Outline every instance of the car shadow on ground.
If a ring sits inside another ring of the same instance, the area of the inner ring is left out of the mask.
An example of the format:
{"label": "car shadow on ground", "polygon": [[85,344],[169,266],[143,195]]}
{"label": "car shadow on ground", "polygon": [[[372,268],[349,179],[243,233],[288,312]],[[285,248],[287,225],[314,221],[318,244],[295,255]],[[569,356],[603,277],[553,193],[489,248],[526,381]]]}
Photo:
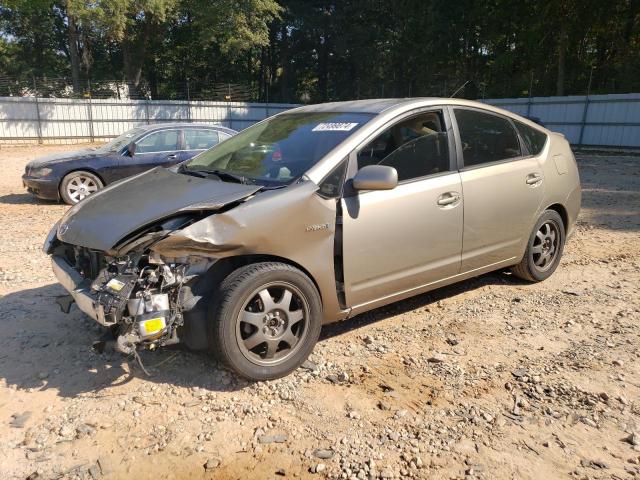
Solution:
{"label": "car shadow on ground", "polygon": [[[151,375],[147,377],[133,357],[127,357],[110,349],[98,354],[91,346],[105,331],[74,306],[69,314],[62,313],[56,303],[56,298],[66,293],[59,284],[50,285],[14,292],[0,298],[0,324],[3,328],[3,335],[0,341],[0,379],[17,389],[56,390],[61,397],[73,397],[86,394],[99,397],[117,395],[112,389],[139,377],[154,383],[192,388],[198,387],[213,391],[232,391],[244,388],[250,384],[225,370],[208,352],[194,352],[178,347],[167,347],[154,352],[141,352],[142,362]],[[505,284],[519,281],[501,273],[492,273],[362,314],[346,321],[327,325],[322,330],[321,341],[341,335],[366,325],[370,325],[396,315],[428,306],[449,297],[490,284]],[[438,317],[436,313],[426,315],[427,320]]]}
{"label": "car shadow on ground", "polygon": [[526,285],[530,283],[516,277],[505,271],[495,271],[428,292],[420,295],[363,313],[345,321],[329,324],[323,327],[320,340],[326,340],[346,333],[368,325],[374,324],[383,320],[415,310],[423,309],[429,306],[429,311],[424,313],[426,320],[437,318],[437,311],[433,312],[433,305],[437,305],[439,301],[490,285]]}
{"label": "car shadow on ground", "polygon": [[20,194],[9,194],[0,196],[0,204],[11,204],[15,205],[19,204],[32,205],[55,205],[60,203],[54,200],[47,200],[41,199],[31,194],[27,193],[22,193]]}

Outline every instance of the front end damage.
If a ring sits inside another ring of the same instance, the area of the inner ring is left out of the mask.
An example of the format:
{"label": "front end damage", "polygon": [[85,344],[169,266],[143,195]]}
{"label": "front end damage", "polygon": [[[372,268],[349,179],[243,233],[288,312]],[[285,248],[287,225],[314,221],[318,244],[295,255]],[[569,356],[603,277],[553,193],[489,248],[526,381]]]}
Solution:
{"label": "front end damage", "polygon": [[[181,229],[235,207],[250,198],[260,190],[260,186],[226,183],[182,175],[163,169],[155,169],[114,184],[70,208],[60,222],[53,227],[45,242],[44,251],[51,256],[53,272],[71,296],[59,304],[67,311],[74,301],[79,309],[115,334],[117,349],[125,353],[135,353],[136,348],[155,348],[180,341],[193,349],[207,349],[205,297],[210,296],[210,290],[204,293],[199,281],[217,258],[189,255],[167,259],[150,251],[154,244]],[[185,323],[185,315],[194,321]]]}
{"label": "front end damage", "polygon": [[[336,201],[315,195],[318,186],[306,180],[285,189],[256,192],[257,188],[235,185],[235,191],[216,203],[194,202],[172,209],[162,206],[151,221],[140,221],[141,214],[136,210],[132,215],[115,215],[104,204],[117,202],[118,198],[103,198],[99,205],[93,205],[100,197],[90,197],[71,210],[51,232],[45,243],[45,252],[51,256],[54,273],[76,303],[79,309],[115,334],[117,349],[126,354],[135,354],[138,348],[154,349],[179,342],[192,350],[209,349],[210,306],[218,285],[233,270],[249,263],[266,259],[290,262],[306,270],[316,283],[323,300],[325,322],[345,318],[348,313],[339,303],[336,291],[337,286],[333,268]],[[321,224],[327,227],[310,233],[306,227],[310,224]],[[148,210],[156,205],[147,201]],[[213,183],[219,188],[229,185]]]}
{"label": "front end damage", "polygon": [[[185,326],[184,317],[186,308],[195,315],[206,315],[204,311],[198,312],[197,299],[193,295],[193,286],[201,275],[214,261],[204,259],[190,258],[180,262],[167,263],[148,253],[133,253],[120,257],[113,257],[85,248],[59,242],[51,249],[54,274],[68,291],[80,310],[105,327],[109,328],[115,336],[115,348],[125,354],[133,354],[137,348],[154,349],[158,347],[178,343],[179,336],[194,337]],[[186,342],[193,348],[206,348],[206,344],[194,338],[187,338]]]}

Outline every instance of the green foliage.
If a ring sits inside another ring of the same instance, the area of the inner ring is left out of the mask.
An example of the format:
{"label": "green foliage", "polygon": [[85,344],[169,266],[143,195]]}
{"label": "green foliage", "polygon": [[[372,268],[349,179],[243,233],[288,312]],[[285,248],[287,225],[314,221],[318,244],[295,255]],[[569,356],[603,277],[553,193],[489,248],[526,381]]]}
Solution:
{"label": "green foliage", "polygon": [[220,95],[216,83],[248,84],[255,99],[274,101],[322,101],[372,97],[449,95],[467,81],[460,95],[468,98],[585,93],[591,75],[593,93],[639,91],[640,55],[640,2],[633,0],[459,0],[451,2],[432,0],[5,0],[0,8],[0,75],[16,77],[72,77],[75,94],[82,94],[87,81],[126,81],[132,93],[159,98],[211,98]]}

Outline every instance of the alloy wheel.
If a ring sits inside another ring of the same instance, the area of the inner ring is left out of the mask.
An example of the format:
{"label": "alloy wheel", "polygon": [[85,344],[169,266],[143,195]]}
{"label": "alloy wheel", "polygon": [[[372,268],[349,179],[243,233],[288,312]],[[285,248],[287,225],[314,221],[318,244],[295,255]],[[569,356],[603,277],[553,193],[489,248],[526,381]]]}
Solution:
{"label": "alloy wheel", "polygon": [[67,183],[66,190],[67,194],[71,200],[75,203],[79,202],[99,189],[98,184],[91,178],[83,175],[79,175],[73,178]]}
{"label": "alloy wheel", "polygon": [[560,230],[555,221],[549,220],[541,225],[536,234],[533,240],[533,244],[531,250],[535,267],[540,271],[545,271],[553,265],[558,253],[560,241]]}
{"label": "alloy wheel", "polygon": [[269,366],[284,362],[298,350],[308,329],[309,313],[308,303],[300,291],[293,285],[282,282],[276,282],[261,287],[250,294],[238,316],[236,324],[236,338],[242,354],[252,363],[263,366]]}

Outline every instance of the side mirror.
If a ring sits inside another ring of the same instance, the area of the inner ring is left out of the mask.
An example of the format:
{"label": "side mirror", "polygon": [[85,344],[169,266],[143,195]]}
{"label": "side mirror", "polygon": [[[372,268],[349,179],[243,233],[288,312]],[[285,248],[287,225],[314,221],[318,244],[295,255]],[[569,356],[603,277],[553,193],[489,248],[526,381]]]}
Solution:
{"label": "side mirror", "polygon": [[396,187],[398,182],[398,177],[396,169],[390,166],[376,165],[368,165],[359,170],[353,179],[352,183],[354,190],[390,190]]}
{"label": "side mirror", "polygon": [[133,157],[135,154],[136,148],[136,144],[133,142],[132,142],[128,144],[127,148],[127,152],[129,156]]}

